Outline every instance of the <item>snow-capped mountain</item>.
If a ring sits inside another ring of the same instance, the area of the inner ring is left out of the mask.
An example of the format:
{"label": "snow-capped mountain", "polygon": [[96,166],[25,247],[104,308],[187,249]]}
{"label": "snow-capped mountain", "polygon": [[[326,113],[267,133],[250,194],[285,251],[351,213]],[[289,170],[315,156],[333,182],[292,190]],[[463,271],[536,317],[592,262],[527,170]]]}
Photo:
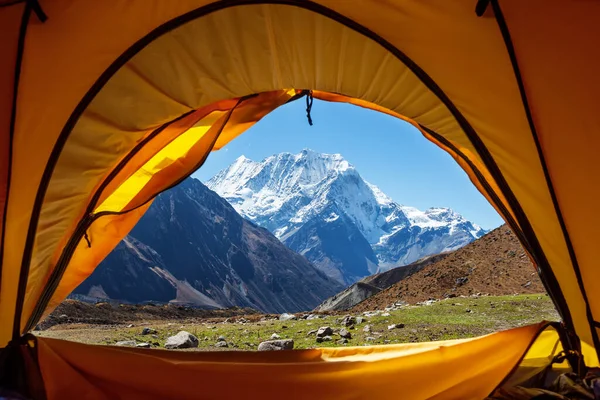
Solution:
{"label": "snow-capped mountain", "polygon": [[396,203],[375,186],[365,181],[351,164],[338,154],[321,154],[307,149],[297,154],[283,153],[271,156],[259,163],[242,156],[207,182],[207,186],[226,199],[241,215],[274,233],[282,242],[306,257],[330,276],[348,284],[377,271],[413,262],[424,256],[458,248],[482,236],[486,231],[448,208],[433,208],[423,211]]}

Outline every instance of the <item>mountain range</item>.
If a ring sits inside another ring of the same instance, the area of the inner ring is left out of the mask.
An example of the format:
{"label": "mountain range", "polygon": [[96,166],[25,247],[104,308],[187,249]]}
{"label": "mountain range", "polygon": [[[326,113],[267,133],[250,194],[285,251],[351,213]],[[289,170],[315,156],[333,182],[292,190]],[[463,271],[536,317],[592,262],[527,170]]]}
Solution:
{"label": "mountain range", "polygon": [[196,179],[189,178],[176,187],[158,196],[149,209],[130,233],[96,269],[93,274],[74,291],[75,295],[137,303],[156,302],[190,304],[207,308],[222,308],[234,306],[250,307],[265,312],[291,312],[312,309],[325,299],[343,289],[340,283],[328,277],[302,256],[289,249],[267,230],[241,217],[227,202]]}
{"label": "mountain range", "polygon": [[364,180],[355,168],[339,154],[323,154],[306,149],[297,154],[283,153],[274,155],[258,162],[242,156],[207,182],[207,186],[229,202],[244,218],[267,229],[291,249],[304,256],[327,275],[346,286],[368,275],[411,263],[426,256],[457,249],[484,235],[486,231],[449,208],[431,208],[424,211],[395,202],[376,186]]}

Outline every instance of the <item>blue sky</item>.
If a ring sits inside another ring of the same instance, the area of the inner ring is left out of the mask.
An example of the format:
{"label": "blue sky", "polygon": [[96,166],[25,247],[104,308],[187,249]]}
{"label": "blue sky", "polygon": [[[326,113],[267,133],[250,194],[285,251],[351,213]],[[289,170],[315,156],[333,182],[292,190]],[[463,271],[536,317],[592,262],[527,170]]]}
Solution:
{"label": "blue sky", "polygon": [[424,209],[437,206],[449,207],[486,229],[491,229],[501,225],[503,221],[482,195],[474,187],[467,176],[451,157],[421,136],[420,132],[407,123],[389,116],[347,104],[331,103],[315,100],[312,109],[313,126],[309,126],[306,117],[304,98],[277,109],[221,150],[212,153],[202,168],[193,175],[204,182],[242,155],[257,161],[276,153],[285,152],[296,153],[306,148],[325,153],[339,153],[354,166],[364,179],[377,186],[398,203]]}

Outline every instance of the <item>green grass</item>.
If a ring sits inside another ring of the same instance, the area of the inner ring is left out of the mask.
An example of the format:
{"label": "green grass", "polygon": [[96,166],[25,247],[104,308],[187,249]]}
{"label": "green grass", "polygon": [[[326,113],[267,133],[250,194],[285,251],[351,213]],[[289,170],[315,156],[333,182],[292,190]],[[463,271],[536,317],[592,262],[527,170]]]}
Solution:
{"label": "green grass", "polygon": [[[346,346],[371,344],[399,343],[440,340],[471,337],[538,322],[542,320],[557,320],[558,316],[548,295],[517,295],[513,296],[447,299],[428,306],[413,306],[391,311],[389,316],[380,316],[366,317],[364,322],[349,331],[353,336]],[[315,335],[307,336],[308,331],[324,326],[329,326],[336,331],[343,327],[338,323],[345,313],[313,320],[282,321],[272,320],[251,323],[223,322],[216,323],[198,322],[149,321],[145,323],[136,323],[134,328],[107,326],[56,326],[47,331],[35,332],[41,336],[59,338],[97,344],[112,344],[123,340],[156,343],[155,347],[162,347],[168,337],[182,330],[186,330],[199,338],[199,349],[214,350],[219,335],[225,337],[230,349],[255,350],[260,342],[270,339],[272,334],[276,333],[283,339],[294,339],[296,349],[321,347],[344,346],[336,342],[341,338],[334,333],[332,342],[316,343]],[[139,334],[145,325],[157,330],[157,338]],[[405,328],[389,330],[387,325],[405,323]],[[363,331],[365,325],[370,325],[371,332],[367,333]],[[376,340],[370,341],[365,340],[369,336]]]}

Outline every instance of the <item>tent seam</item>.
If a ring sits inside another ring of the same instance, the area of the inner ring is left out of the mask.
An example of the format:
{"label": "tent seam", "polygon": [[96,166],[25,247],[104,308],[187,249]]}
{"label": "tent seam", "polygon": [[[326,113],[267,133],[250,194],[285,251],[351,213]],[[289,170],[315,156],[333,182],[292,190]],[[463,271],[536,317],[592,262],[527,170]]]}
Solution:
{"label": "tent seam", "polygon": [[[31,8],[28,2],[24,8],[20,28],[17,50],[17,56],[15,64],[15,70],[13,86],[13,94],[11,116],[9,132],[8,167],[7,174],[6,195],[2,223],[2,230],[0,240],[0,288],[2,279],[4,253],[6,232],[6,224],[8,211],[12,170],[12,163],[14,134],[16,126],[18,93],[25,43],[25,39],[28,25],[31,13]],[[19,300],[19,291],[17,293],[17,304],[15,304],[15,319],[17,314]],[[21,270],[19,276],[19,289],[23,278],[23,271]],[[13,324],[13,340],[20,335],[15,335],[15,329]]]}

